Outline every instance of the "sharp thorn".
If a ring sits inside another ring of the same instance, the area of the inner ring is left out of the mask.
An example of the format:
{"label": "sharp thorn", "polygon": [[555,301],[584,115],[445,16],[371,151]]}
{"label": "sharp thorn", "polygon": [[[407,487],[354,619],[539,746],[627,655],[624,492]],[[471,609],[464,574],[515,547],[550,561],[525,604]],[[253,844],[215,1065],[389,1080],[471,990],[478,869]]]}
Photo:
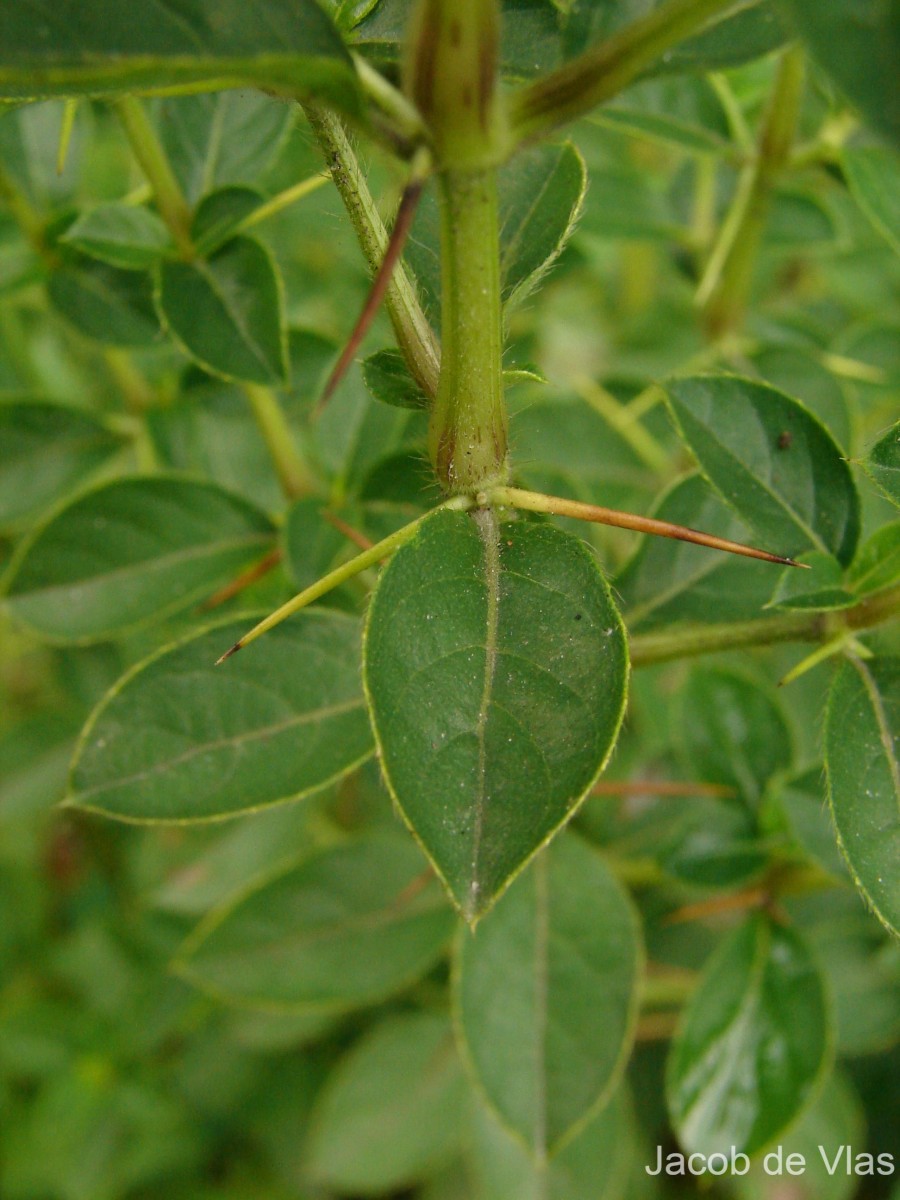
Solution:
{"label": "sharp thorn", "polygon": [[346,373],[381,304],[408,235],[424,183],[423,179],[414,179],[406,187],[402,196],[388,244],[382,261],[374,277],[364,306],[338,360],[329,377],[315,410],[316,416],[322,411]]}
{"label": "sharp thorn", "polygon": [[221,664],[241,649],[243,645],[243,641],[238,641],[218,659],[216,661],[215,665],[217,666]]}

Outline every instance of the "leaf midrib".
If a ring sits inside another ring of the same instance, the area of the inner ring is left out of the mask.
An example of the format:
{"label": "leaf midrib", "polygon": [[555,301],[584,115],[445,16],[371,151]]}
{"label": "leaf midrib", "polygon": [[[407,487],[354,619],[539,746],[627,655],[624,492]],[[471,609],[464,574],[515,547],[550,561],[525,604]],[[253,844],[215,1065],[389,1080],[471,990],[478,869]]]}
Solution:
{"label": "leaf midrib", "polygon": [[259,532],[204,545],[193,544],[159,556],[142,560],[105,572],[33,588],[26,591],[9,591],[9,601],[28,601],[36,598],[45,599],[59,592],[69,592],[74,588],[96,586],[146,573],[158,574],[191,558],[202,560],[245,547],[249,549],[258,544],[264,544],[272,540],[272,533]]}
{"label": "leaf midrib", "polygon": [[179,766],[200,755],[220,750],[228,747],[237,749],[249,743],[277,735],[290,729],[348,713],[365,706],[365,701],[361,696],[353,699],[328,706],[293,714],[284,720],[236,735],[196,744],[172,758],[152,765],[132,774],[73,793],[67,798],[74,804],[81,804],[83,799],[128,787]]}

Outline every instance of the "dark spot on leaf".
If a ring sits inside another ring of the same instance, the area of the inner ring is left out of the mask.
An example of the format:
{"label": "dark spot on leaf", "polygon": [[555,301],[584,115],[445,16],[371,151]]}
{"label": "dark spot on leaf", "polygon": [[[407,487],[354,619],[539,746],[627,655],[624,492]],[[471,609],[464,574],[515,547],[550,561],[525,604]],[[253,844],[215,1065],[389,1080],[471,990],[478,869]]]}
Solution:
{"label": "dark spot on leaf", "polygon": [[579,621],[582,619],[582,615],[580,612],[574,614],[574,620]]}
{"label": "dark spot on leaf", "polygon": [[793,441],[793,435],[788,431],[783,431],[779,436],[777,442],[778,449],[783,450],[789,449]]}

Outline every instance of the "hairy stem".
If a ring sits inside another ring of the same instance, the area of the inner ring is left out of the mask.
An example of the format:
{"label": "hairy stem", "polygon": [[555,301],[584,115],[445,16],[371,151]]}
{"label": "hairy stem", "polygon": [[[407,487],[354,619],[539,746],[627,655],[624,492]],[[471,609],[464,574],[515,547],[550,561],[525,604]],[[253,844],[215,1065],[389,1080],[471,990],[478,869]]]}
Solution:
{"label": "hairy stem", "polygon": [[[304,109],[327,162],[331,175],[346,208],[361,248],[373,275],[377,272],[389,245],[389,237],[340,119],[331,113],[310,105]],[[433,398],[437,391],[440,355],[435,335],[421,306],[414,283],[401,261],[396,265],[385,296],[385,305],[393,326],[398,345],[414,378],[428,397]]]}
{"label": "hairy stem", "polygon": [[503,395],[501,352],[502,348],[498,218],[495,171],[491,169],[445,170],[439,176],[441,216],[442,300],[442,369],[430,428],[429,449],[439,480],[447,493],[478,490],[503,481],[506,469],[507,431]]}

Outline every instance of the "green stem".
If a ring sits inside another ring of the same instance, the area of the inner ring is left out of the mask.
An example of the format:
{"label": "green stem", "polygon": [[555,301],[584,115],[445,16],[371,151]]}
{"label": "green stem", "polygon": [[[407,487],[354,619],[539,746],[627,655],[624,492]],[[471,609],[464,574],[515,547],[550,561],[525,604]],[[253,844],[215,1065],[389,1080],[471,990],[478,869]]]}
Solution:
{"label": "green stem", "polygon": [[123,96],[116,101],[116,109],[132,150],[151,186],[160,214],[170,230],[182,257],[187,260],[194,258],[194,249],[190,235],[191,212],[159,139],[140,101],[132,96]]}
{"label": "green stem", "polygon": [[[333,180],[349,215],[365,258],[373,275],[377,272],[388,246],[389,237],[360,168],[341,121],[335,114],[307,105],[304,110],[325,157]],[[396,266],[385,297],[385,305],[393,326],[398,345],[414,378],[428,397],[433,398],[437,391],[440,362],[440,353],[434,333],[423,310],[413,281],[402,262]]]}
{"label": "green stem", "polygon": [[35,210],[12,178],[0,164],[0,199],[7,207],[16,224],[34,251],[51,267],[58,265],[56,256],[48,247],[45,236],[43,219]]}
{"label": "green stem", "polygon": [[632,666],[643,666],[660,662],[735,649],[772,645],[785,642],[812,642],[829,641],[846,629],[857,631],[874,627],[900,615],[900,587],[892,587],[860,601],[857,605],[839,612],[817,613],[789,613],[734,623],[687,626],[668,632],[633,636],[629,645]]}
{"label": "green stem", "polygon": [[675,968],[661,970],[645,977],[641,991],[641,1006],[643,1010],[682,1006],[690,997],[696,988],[698,976],[696,972]]}
{"label": "green stem", "polygon": [[759,135],[756,156],[741,175],[732,205],[698,291],[698,302],[704,306],[706,323],[712,337],[718,338],[735,330],[742,322],[760,244],[765,229],[773,188],[790,158],[802,97],[804,77],[804,58],[802,49],[794,45],[783,53]]}
{"label": "green stem", "polygon": [[634,22],[558,70],[522,89],[511,97],[509,108],[512,145],[540,138],[559,125],[581,116],[622,90],[671,47],[701,30],[712,21],[747,7],[752,0],[670,0],[642,19]]}
{"label": "green stem", "polygon": [[439,198],[441,214],[442,298],[442,367],[429,435],[429,448],[440,483],[450,493],[477,491],[505,481],[507,458],[507,427],[503,397],[499,235],[495,171],[491,168],[460,171],[449,169],[439,174]]}
{"label": "green stem", "polygon": [[259,429],[264,439],[282,488],[289,500],[315,493],[317,485],[308,465],[303,457],[277,398],[271,389],[257,384],[245,383],[243,389],[248,399]]}

